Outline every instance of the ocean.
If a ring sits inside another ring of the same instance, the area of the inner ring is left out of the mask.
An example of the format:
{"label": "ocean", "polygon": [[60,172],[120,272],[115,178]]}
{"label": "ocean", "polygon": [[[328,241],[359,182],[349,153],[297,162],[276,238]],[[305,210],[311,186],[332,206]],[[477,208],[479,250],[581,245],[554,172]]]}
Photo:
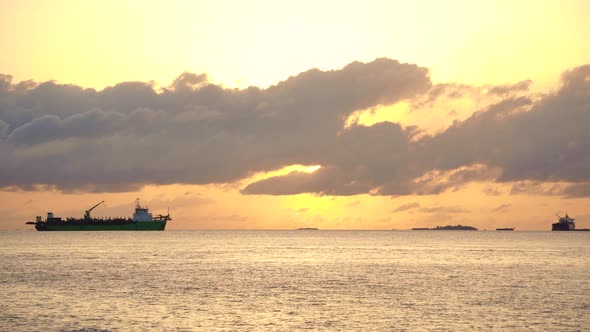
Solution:
{"label": "ocean", "polygon": [[60,232],[0,231],[0,331],[293,331],[304,330],[343,331],[499,331],[590,331],[590,232],[400,231],[261,231],[225,231],[106,232]]}

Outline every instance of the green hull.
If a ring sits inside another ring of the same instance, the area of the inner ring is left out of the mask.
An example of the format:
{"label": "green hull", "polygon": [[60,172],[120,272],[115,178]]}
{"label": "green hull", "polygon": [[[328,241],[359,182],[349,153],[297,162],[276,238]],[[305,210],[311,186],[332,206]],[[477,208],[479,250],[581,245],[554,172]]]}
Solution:
{"label": "green hull", "polygon": [[166,224],[166,220],[162,221],[136,222],[124,224],[91,224],[87,223],[81,224],[70,224],[64,223],[59,225],[51,224],[39,224],[34,227],[39,231],[164,231]]}

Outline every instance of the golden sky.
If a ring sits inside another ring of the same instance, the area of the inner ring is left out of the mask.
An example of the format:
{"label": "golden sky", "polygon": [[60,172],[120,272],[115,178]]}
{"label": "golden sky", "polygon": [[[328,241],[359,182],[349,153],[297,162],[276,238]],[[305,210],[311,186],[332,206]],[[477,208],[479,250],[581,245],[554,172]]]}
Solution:
{"label": "golden sky", "polygon": [[[459,223],[485,228],[547,229],[556,212],[575,215],[580,227],[590,227],[589,193],[582,187],[589,183],[587,138],[588,88],[586,70],[573,71],[568,81],[562,73],[590,62],[590,1],[228,1],[150,1],[0,0],[0,73],[12,76],[10,87],[0,97],[0,197],[1,229],[26,229],[24,222],[51,210],[59,216],[75,216],[104,198],[108,205],[95,210],[96,215],[130,215],[136,196],[158,212],[171,208],[171,229],[252,228],[401,229]],[[564,108],[573,119],[557,129],[567,133],[546,144],[547,160],[537,157],[532,137],[542,131],[542,114],[554,114]],[[171,84],[184,72],[208,75],[208,83],[186,83],[199,102],[185,102],[181,113],[159,88],[166,88],[177,101],[185,96]],[[83,94],[55,93],[32,86],[20,92],[15,84],[28,80],[96,89],[97,98],[109,101],[85,101]],[[488,160],[467,149],[450,161],[429,149],[454,151],[455,137],[477,137],[493,157]],[[399,129],[378,124],[399,124],[407,136],[412,125],[420,131],[413,139],[434,137],[423,151],[418,143],[387,143]],[[359,78],[369,87],[356,100],[329,93],[349,90],[337,80]],[[302,126],[285,136],[262,125],[277,112],[291,113],[274,126],[296,124]],[[397,162],[415,163],[420,171],[398,171],[413,179],[408,194],[400,191]],[[109,145],[114,155],[130,157],[84,173],[82,159],[87,151],[94,166],[109,157]],[[163,99],[126,109],[129,92],[152,98],[148,86]],[[507,113],[498,113],[514,122],[472,117],[478,112],[491,112],[506,104],[513,105]],[[139,127],[130,135],[121,126],[103,127],[129,116]],[[407,148],[409,154],[379,163],[379,149],[391,149],[394,154]],[[492,127],[515,140],[513,144],[498,137],[490,144],[483,132]],[[101,90],[128,81],[150,82],[139,89]],[[335,146],[350,152],[355,146],[348,139],[368,144],[349,159],[344,152],[329,150]],[[198,158],[192,158],[186,139],[198,139]],[[46,170],[59,164],[51,156],[61,156],[66,171],[53,173]],[[477,181],[450,182],[463,173],[478,174]],[[78,136],[63,136],[69,125],[82,129]],[[516,126],[526,126],[532,135],[517,136]],[[233,118],[217,129],[219,113]],[[152,154],[149,164],[134,164],[133,160]],[[345,192],[365,182],[378,185]],[[194,137],[182,124],[196,124]],[[160,141],[140,131],[160,132]],[[102,183],[105,174],[122,177]],[[396,59],[400,64],[373,60],[381,58]],[[384,95],[371,95],[383,83]],[[256,102],[243,118],[236,115]],[[356,69],[348,65],[356,61],[366,64]],[[433,183],[444,184],[445,190],[432,189]],[[259,87],[259,92],[246,92],[249,86]],[[127,178],[134,185],[118,187]],[[314,144],[326,149],[310,152]],[[338,129],[330,118],[343,122]],[[535,170],[540,163],[548,163],[546,168]],[[25,131],[36,127],[36,136]],[[128,147],[116,142],[134,142]],[[385,190],[395,182],[395,191]],[[306,72],[315,67],[323,72]]]}
{"label": "golden sky", "polygon": [[250,85],[265,87],[310,68],[335,69],[354,61],[370,61],[379,57],[386,57],[430,68],[434,82],[458,82],[474,84],[499,84],[531,79],[542,85],[553,83],[563,70],[587,62],[590,54],[590,45],[583,40],[590,34],[588,22],[589,1],[467,1],[236,1],[129,1],[25,0],[1,2],[0,27],[5,32],[0,37],[4,50],[0,56],[0,68],[17,79],[53,80],[99,88],[125,81],[154,81],[164,85],[184,71],[209,73],[213,82],[242,87]]}

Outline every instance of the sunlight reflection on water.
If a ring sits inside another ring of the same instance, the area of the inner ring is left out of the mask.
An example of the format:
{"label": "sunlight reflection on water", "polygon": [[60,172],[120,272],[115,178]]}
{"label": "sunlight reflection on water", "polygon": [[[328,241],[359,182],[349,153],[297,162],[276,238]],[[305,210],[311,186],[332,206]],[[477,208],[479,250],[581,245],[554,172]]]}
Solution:
{"label": "sunlight reflection on water", "polygon": [[184,331],[221,329],[260,330],[436,330],[447,331],[483,329],[576,331],[588,328],[590,305],[590,233],[422,231],[204,231],[126,232],[53,232],[7,231],[0,234],[0,330],[21,331],[47,330],[78,331],[161,330]]}

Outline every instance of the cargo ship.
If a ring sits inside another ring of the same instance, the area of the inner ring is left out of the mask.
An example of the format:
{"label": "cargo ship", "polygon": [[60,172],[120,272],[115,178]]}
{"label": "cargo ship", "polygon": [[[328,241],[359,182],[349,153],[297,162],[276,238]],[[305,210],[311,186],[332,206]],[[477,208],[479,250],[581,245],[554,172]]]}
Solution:
{"label": "cargo ship", "polygon": [[564,218],[556,214],[558,218],[557,222],[552,224],[552,231],[574,231],[575,229],[575,219],[568,216],[567,212]]}
{"label": "cargo ship", "polygon": [[69,218],[63,219],[60,217],[55,217],[52,212],[48,212],[46,220],[42,220],[42,216],[37,216],[35,222],[30,221],[25,224],[34,224],[37,231],[163,231],[168,221],[172,220],[169,214],[153,216],[146,206],[142,207],[138,198],[135,203],[135,211],[132,218],[95,218],[91,217],[90,212],[105,201],[102,201],[85,211],[83,218]]}

